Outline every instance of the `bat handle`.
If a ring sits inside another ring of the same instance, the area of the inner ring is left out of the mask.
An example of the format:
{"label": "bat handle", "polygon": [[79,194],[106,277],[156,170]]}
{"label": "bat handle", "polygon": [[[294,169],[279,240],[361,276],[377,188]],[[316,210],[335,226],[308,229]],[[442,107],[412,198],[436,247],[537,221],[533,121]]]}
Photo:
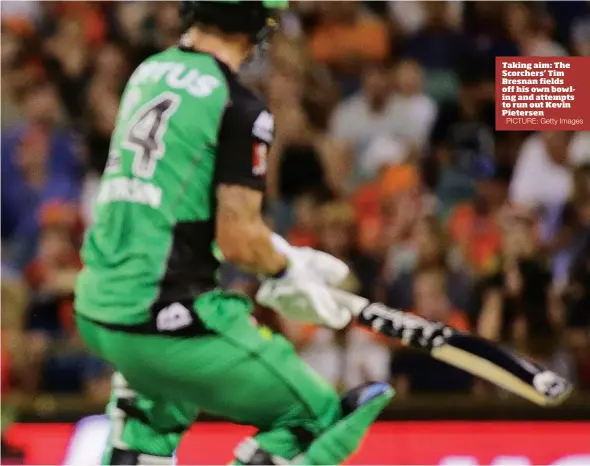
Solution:
{"label": "bat handle", "polygon": [[338,289],[330,288],[330,293],[335,300],[338,305],[343,307],[347,309],[357,318],[363,310],[370,304],[369,300],[360,296]]}

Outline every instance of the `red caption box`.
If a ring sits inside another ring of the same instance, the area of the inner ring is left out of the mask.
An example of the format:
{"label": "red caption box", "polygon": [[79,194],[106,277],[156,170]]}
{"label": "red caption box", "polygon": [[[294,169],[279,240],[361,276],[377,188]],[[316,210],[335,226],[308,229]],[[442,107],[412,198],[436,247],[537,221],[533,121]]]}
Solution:
{"label": "red caption box", "polygon": [[575,131],[590,130],[590,57],[496,57],[496,131],[556,131]]}

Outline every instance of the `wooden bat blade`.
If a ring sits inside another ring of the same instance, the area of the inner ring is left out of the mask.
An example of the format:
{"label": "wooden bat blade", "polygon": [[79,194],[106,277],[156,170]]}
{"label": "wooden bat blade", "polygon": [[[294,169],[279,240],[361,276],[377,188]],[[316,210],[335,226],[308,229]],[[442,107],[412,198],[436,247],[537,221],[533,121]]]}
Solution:
{"label": "wooden bat blade", "polygon": [[492,343],[478,337],[457,333],[445,343],[432,349],[430,353],[434,358],[488,381],[528,400],[540,406],[555,406],[564,402],[571,395],[572,388],[570,384],[558,375],[526,360]]}

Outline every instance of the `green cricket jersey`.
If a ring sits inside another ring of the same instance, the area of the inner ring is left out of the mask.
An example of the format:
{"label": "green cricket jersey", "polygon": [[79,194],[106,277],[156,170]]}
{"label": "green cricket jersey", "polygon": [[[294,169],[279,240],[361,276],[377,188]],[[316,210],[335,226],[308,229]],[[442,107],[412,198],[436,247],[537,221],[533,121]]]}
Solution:
{"label": "green cricket jersey", "polygon": [[84,267],[77,280],[75,308],[80,315],[99,322],[126,325],[140,324],[150,319],[153,309],[184,300],[190,300],[216,286],[214,277],[219,264],[212,251],[215,235],[216,185],[221,183],[242,185],[263,191],[267,152],[273,136],[273,118],[261,101],[240,84],[235,74],[225,65],[210,55],[181,48],[171,48],[144,61],[133,73],[123,94],[110,146],[108,162],[103,175],[96,205],[96,222],[87,232],[82,251]]}

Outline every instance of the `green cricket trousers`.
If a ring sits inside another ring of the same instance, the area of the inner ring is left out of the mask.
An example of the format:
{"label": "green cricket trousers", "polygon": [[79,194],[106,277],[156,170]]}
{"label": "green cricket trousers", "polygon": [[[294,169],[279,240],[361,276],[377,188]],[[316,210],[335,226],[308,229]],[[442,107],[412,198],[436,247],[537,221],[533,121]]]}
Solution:
{"label": "green cricket trousers", "polygon": [[[149,331],[155,327],[133,328],[90,321],[77,309],[77,324],[81,335],[90,350],[116,368],[111,399],[107,410],[111,418],[111,436],[104,462],[109,463],[109,451],[120,448],[158,457],[172,457],[184,432],[192,425],[201,410],[237,423],[255,426],[258,430],[255,438],[261,447],[274,455],[291,459],[307,450],[312,441],[342,418],[342,408],[337,393],[297,356],[292,345],[284,338],[256,325],[251,317],[251,301],[243,295],[215,290],[199,296],[194,302],[180,306],[191,315],[191,331],[171,331],[170,320],[165,326],[166,332]],[[228,463],[233,455],[228,451]]]}

